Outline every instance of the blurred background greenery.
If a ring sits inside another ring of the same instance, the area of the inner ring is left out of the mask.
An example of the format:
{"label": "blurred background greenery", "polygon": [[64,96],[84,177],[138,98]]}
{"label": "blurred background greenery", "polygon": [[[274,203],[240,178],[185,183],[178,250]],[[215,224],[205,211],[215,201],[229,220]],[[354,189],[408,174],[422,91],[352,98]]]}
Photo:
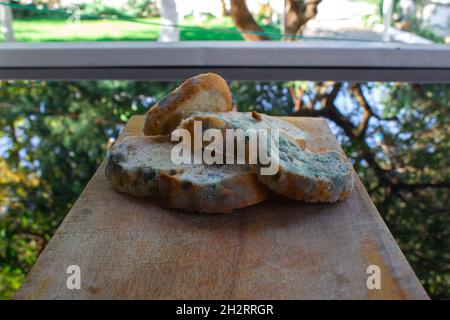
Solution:
{"label": "blurred background greenery", "polygon": [[[450,298],[450,135],[450,84],[364,83],[345,83],[296,81],[286,82],[252,82],[232,81],[233,105],[240,111],[255,110],[275,115],[324,116],[349,157],[378,209],[428,293],[434,298]],[[131,81],[0,81],[0,299],[9,299],[20,286],[26,274],[104,157],[105,153],[131,115],[142,114],[178,83],[167,83]],[[13,28],[17,41],[58,41],[157,40],[159,32],[159,26],[104,19],[82,19],[77,33],[67,32],[67,17],[28,10],[13,9]],[[183,25],[198,26],[212,31],[181,29],[180,40],[242,40],[241,34],[217,31],[238,31],[228,11],[222,18],[203,14],[200,21],[189,16],[184,17]],[[80,7],[84,15],[123,15],[151,23],[160,21],[153,0],[131,0],[119,11],[98,1]],[[444,38],[433,34],[414,17],[396,22],[403,28],[437,42],[444,42]],[[254,15],[263,31],[279,32],[280,26],[273,23],[267,6]],[[40,9],[59,9],[60,1],[35,0],[31,6]],[[374,14],[364,20],[368,25],[380,22],[380,14]],[[401,17],[397,0],[394,14]],[[11,3],[28,4],[26,0]],[[381,1],[365,1],[379,5]],[[422,7],[426,1],[417,1]]]}
{"label": "blurred background greenery", "polygon": [[[176,83],[121,81],[97,81],[59,82],[33,81],[1,81],[0,86],[0,298],[11,298],[26,274],[104,157],[108,145],[119,133],[131,115],[142,114],[160,97],[175,87]],[[360,83],[378,117],[371,120],[363,139],[364,143],[348,136],[338,125],[330,120],[330,124],[391,231],[429,294],[436,298],[450,298],[450,231],[449,202],[450,117],[448,101],[450,85],[413,85],[401,83]],[[241,111],[254,110],[277,115],[295,115],[297,106],[289,94],[290,87],[302,88],[301,103],[305,105],[315,99],[318,85],[328,85],[302,81],[253,83],[233,81],[231,85],[235,107]],[[337,95],[336,106],[346,118],[352,119],[362,112],[357,99],[350,94],[348,83],[343,83]],[[403,183],[398,185],[387,182],[386,177],[368,162],[364,145],[370,147],[379,168],[394,168],[389,172],[390,178]]]}

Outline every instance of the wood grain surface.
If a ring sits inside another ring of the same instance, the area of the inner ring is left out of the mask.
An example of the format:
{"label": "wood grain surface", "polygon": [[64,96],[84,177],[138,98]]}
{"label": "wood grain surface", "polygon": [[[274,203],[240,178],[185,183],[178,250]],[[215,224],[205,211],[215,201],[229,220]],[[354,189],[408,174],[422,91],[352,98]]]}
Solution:
{"label": "wood grain surface", "polygon": [[[336,204],[306,204],[275,195],[261,204],[236,211],[227,215],[192,214],[160,208],[155,200],[139,199],[113,191],[104,176],[104,163],[97,171],[33,267],[15,298],[20,299],[249,299],[429,299],[355,173],[356,184],[350,199]],[[312,139],[307,140],[306,147],[314,149],[334,149],[342,151],[324,120],[316,118],[285,118],[311,134]],[[66,286],[67,277],[66,270],[69,265],[78,265],[81,269],[81,290],[69,290]],[[369,265],[378,265],[381,270],[381,290],[368,290],[366,283],[368,276],[366,270]],[[132,117],[121,137],[130,134],[139,134],[143,117]]]}

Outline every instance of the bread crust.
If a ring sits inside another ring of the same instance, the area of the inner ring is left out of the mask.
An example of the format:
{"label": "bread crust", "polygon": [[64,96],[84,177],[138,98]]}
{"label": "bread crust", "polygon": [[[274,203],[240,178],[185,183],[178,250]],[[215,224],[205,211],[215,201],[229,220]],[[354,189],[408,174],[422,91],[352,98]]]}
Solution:
{"label": "bread crust", "polygon": [[313,203],[332,203],[346,199],[351,193],[354,181],[352,175],[352,170],[349,168],[348,172],[341,177],[345,184],[338,186],[332,181],[323,179],[312,179],[306,176],[293,174],[280,166],[279,171],[276,175],[259,175],[258,179],[272,190],[277,193],[293,199]]}
{"label": "bread crust", "polygon": [[[224,181],[218,185],[210,185],[188,184],[174,176],[165,173],[161,173],[159,182],[160,196],[162,206],[167,208],[180,209],[187,211],[193,211],[207,213],[229,213],[234,209],[238,209],[259,203],[265,200],[269,194],[269,190],[263,184],[258,181],[256,174],[248,171],[241,175],[233,177]],[[207,196],[214,193],[214,197]]]}
{"label": "bread crust", "polygon": [[183,82],[180,86],[163,98],[158,101],[155,106],[149,109],[146,114],[143,126],[144,135],[153,135],[170,134],[176,128],[183,118],[183,108],[187,102],[202,92],[213,92],[218,94],[224,98],[225,104],[223,105],[216,104],[211,111],[220,111],[224,112],[231,111],[231,95],[227,82],[220,76],[213,73],[205,73],[190,78]]}

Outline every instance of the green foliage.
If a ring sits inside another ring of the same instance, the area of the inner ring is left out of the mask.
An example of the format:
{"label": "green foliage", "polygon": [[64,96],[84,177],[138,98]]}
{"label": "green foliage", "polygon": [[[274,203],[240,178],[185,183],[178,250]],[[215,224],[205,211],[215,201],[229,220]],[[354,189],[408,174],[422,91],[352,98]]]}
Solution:
{"label": "green foliage", "polygon": [[236,81],[231,84],[231,89],[233,93],[233,104],[238,106],[240,111],[256,111],[268,114],[277,115],[291,115],[293,108],[289,94],[288,88],[283,83],[277,82],[260,83],[254,84],[256,83],[238,82]]}
{"label": "green foliage", "polygon": [[[17,6],[25,6],[34,9],[42,10],[44,11],[54,9],[50,6],[50,2],[47,0],[34,0],[30,5],[30,2],[25,0],[11,0],[10,3],[16,7],[12,7],[13,18],[25,19],[36,18],[43,18],[50,19],[56,15],[54,13],[46,12],[36,12],[36,10],[23,10],[18,8]],[[55,18],[61,18],[58,14]]]}
{"label": "green foliage", "polygon": [[110,81],[86,82],[3,82],[0,86],[0,178],[0,298],[9,298],[23,278],[24,273],[28,270],[92,175],[104,156],[109,138],[117,136],[123,125],[132,114],[142,114],[147,107],[155,101],[157,95],[170,89],[174,85],[159,83],[150,85],[142,82]]}
{"label": "green foliage", "polygon": [[[401,83],[369,83],[364,86],[366,95],[374,111],[379,117],[370,122],[364,138],[379,165],[389,171],[390,184],[386,182],[383,176],[367,163],[363,156],[360,142],[347,136],[341,128],[331,121],[329,123],[348,156],[352,159],[355,168],[388,226],[428,293],[434,298],[449,298],[450,286],[450,158],[450,107],[448,103],[450,92],[450,85],[412,85]],[[272,114],[286,115],[292,113],[294,106],[286,86],[305,89],[301,106],[306,106],[314,99],[315,91],[312,84],[304,81],[296,81],[284,84],[275,82],[257,83],[236,82],[232,84],[234,101],[239,110],[246,111],[256,110]],[[349,93],[349,85],[345,83],[335,101],[340,112],[350,121],[356,124],[362,109]]]}
{"label": "green foliage", "polygon": [[[121,7],[109,5],[107,1],[101,0],[96,0],[92,2],[73,4],[80,9],[80,13],[87,19],[93,19],[90,17],[117,16],[122,16],[135,18],[152,17],[157,16],[158,12],[155,0],[129,0],[123,5]],[[12,0],[13,8],[13,15],[15,19],[63,19],[67,9],[71,9],[73,7],[60,1],[38,0],[34,0],[30,5],[29,1],[17,0]]]}
{"label": "green foliage", "polygon": [[408,31],[422,37],[430,40],[436,43],[445,43],[445,38],[437,35],[434,33],[428,28],[425,28],[421,25],[424,23],[418,19],[413,19],[409,28],[408,27]]}
{"label": "green foliage", "polygon": [[[437,43],[445,43],[445,37],[442,37],[435,34],[428,28],[424,26],[424,22],[421,16],[426,5],[431,2],[428,0],[417,0],[413,2],[417,9],[407,17],[402,13],[400,1],[394,1],[393,12],[393,26],[395,27],[417,35]],[[364,25],[369,28],[373,27],[376,24],[384,24],[383,13],[383,1],[373,0],[352,0],[354,1],[369,2],[377,5],[378,9],[375,14],[368,15],[363,17]]]}
{"label": "green foliage", "polygon": [[[58,82],[18,81],[14,82],[0,82],[0,299],[11,298],[29,269],[56,229],[103,158],[109,139],[116,136],[131,114],[141,114],[159,97],[175,85],[170,84],[123,81]],[[409,85],[398,83],[377,84],[368,83],[364,87],[372,105],[380,117],[370,122],[364,140],[370,147],[378,164],[383,168],[390,168],[391,181],[402,181],[403,187],[391,185],[370,166],[361,154],[361,143],[347,136],[340,127],[329,122],[391,231],[429,294],[435,298],[450,298],[450,217],[449,206],[450,112],[448,102],[450,85]],[[38,13],[14,9],[14,30],[17,41],[64,41],[157,40],[160,27],[119,21],[91,20],[82,22],[78,33],[67,28],[67,20],[59,15]],[[314,99],[315,92],[313,83],[296,81],[291,83],[268,82],[260,83],[232,82],[233,102],[240,111],[255,110],[276,115],[290,115],[294,109],[294,104],[290,96],[289,87],[302,90],[300,109]],[[214,31],[208,32],[198,29],[181,29],[181,40],[243,40],[238,33],[212,32],[219,29],[236,30],[229,17],[219,21],[207,20],[203,26]],[[361,108],[348,93],[347,83],[336,99],[340,110],[346,118],[353,122],[361,116]],[[129,0],[125,15],[135,17],[147,17],[155,14],[152,0]],[[122,15],[98,1],[82,8],[83,14],[102,15]],[[414,19],[410,30],[435,41],[442,41],[423,29]],[[277,33],[279,28],[269,25],[263,28],[268,32]],[[47,1],[33,1],[50,9]],[[194,26],[196,22],[188,19],[185,24]],[[158,19],[144,19],[148,22],[158,22]],[[435,186],[437,182],[448,185],[444,187]],[[372,19],[371,23],[382,21]]]}
{"label": "green foliage", "polygon": [[[103,158],[110,138],[116,137],[129,117],[134,114],[141,114],[161,96],[174,87],[175,83],[152,83],[128,81],[87,81],[73,82],[3,81],[0,88],[0,298],[10,298],[92,175]],[[345,135],[341,128],[329,122],[346,152],[351,158],[358,173],[387,224],[429,294],[436,298],[449,298],[450,245],[449,188],[430,186],[438,182],[449,184],[450,139],[448,134],[450,115],[448,103],[450,85],[412,85],[397,83],[368,83],[362,87],[379,118],[371,121],[364,139],[370,146],[382,168],[394,167],[391,176],[403,183],[404,188],[386,184],[361,155],[360,144]],[[281,115],[292,114],[294,107],[289,88],[302,89],[301,109],[312,101],[316,92],[313,83],[296,81],[287,83],[271,82],[232,82],[233,104],[241,111],[256,110],[270,114]],[[348,93],[349,85],[345,84],[335,101],[344,116],[355,121],[362,109]]]}
{"label": "green foliage", "polygon": [[[429,294],[436,298],[449,298],[450,286],[450,194],[449,190],[450,180],[450,107],[448,103],[450,92],[450,85],[417,85],[389,84],[387,89],[390,95],[384,98],[384,113],[388,115],[397,115],[401,118],[396,124],[399,130],[388,130],[381,122],[379,131],[383,133],[383,142],[380,146],[385,150],[380,150],[380,157],[385,156],[390,165],[395,167],[395,178],[409,187],[390,189],[382,185],[374,189],[371,194],[388,225],[397,237],[397,240]],[[440,187],[428,187],[438,182],[447,185]],[[368,179],[370,175],[360,172],[363,178]]]}
{"label": "green foliage", "polygon": [[25,275],[24,270],[20,268],[11,269],[11,267],[7,266],[4,267],[0,266],[0,300],[4,299],[8,299],[12,298],[15,291],[20,288],[22,282],[23,282]]}
{"label": "green foliage", "polygon": [[87,3],[80,5],[81,13],[83,16],[90,17],[117,16],[121,16],[125,15],[123,11],[119,8],[110,6],[108,4],[101,0],[95,0],[95,1]]}
{"label": "green foliage", "polygon": [[158,11],[156,5],[156,1],[154,0],[128,0],[126,5],[124,6],[123,10],[129,15],[140,18],[151,17],[155,17],[158,15]]}
{"label": "green foliage", "polygon": [[92,2],[86,3],[80,5],[81,13],[83,16],[92,17],[117,16],[118,17],[141,18],[146,17],[155,17],[158,13],[155,0],[129,0],[122,7],[110,6],[107,1],[100,0],[96,0]]}

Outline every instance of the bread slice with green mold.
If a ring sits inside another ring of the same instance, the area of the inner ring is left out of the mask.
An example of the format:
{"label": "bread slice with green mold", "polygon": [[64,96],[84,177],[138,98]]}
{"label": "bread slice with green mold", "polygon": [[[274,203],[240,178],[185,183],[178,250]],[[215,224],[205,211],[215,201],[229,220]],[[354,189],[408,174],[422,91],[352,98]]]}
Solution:
{"label": "bread slice with green mold", "polygon": [[106,178],[117,191],[140,197],[160,197],[160,204],[164,207],[207,213],[228,213],[235,209],[241,208],[259,203],[266,199],[269,193],[268,188],[258,180],[257,175],[247,165],[222,165],[188,164],[175,165],[171,158],[171,152],[174,145],[167,136],[129,136],[114,144],[107,154],[105,172]]}
{"label": "bread slice with green mold", "polygon": [[275,192],[294,199],[315,203],[333,203],[347,198],[351,193],[354,182],[352,165],[344,155],[332,150],[317,152],[310,151],[305,146],[308,139],[308,134],[292,124],[281,119],[253,112],[249,113],[232,112],[224,113],[214,113],[196,112],[181,122],[180,127],[193,133],[194,121],[201,121],[203,130],[211,128],[220,129],[225,134],[226,129],[241,129],[245,131],[250,128],[257,129],[268,129],[270,137],[272,129],[279,129],[279,138],[276,144],[279,157],[279,168],[277,173],[272,175],[261,175],[260,164],[252,164],[253,171],[258,174],[258,179],[270,189]]}
{"label": "bread slice with green mold", "polygon": [[[314,203],[332,203],[346,199],[352,192],[354,183],[352,165],[343,155],[333,150],[321,152],[314,152],[303,148],[290,136],[281,132],[279,135],[278,150],[279,156],[279,169],[277,173],[273,175],[258,175],[258,179],[275,192],[294,199]],[[256,173],[260,171],[255,167],[253,168]]]}

